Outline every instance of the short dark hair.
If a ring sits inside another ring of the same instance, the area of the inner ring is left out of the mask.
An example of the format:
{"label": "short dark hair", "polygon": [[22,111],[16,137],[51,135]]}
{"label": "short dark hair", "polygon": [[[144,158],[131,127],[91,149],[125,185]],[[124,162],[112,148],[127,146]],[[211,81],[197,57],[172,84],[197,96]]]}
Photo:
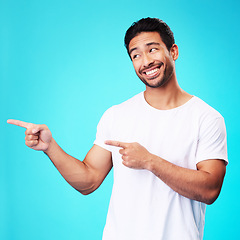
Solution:
{"label": "short dark hair", "polygon": [[159,33],[162,40],[166,46],[169,51],[174,43],[175,43],[175,41],[173,33],[168,25],[163,21],[157,18],[153,18],[147,17],[149,18],[143,18],[136,22],[134,22],[126,32],[124,40],[125,46],[127,49],[129,55],[129,44],[132,39],[142,32],[157,32]]}

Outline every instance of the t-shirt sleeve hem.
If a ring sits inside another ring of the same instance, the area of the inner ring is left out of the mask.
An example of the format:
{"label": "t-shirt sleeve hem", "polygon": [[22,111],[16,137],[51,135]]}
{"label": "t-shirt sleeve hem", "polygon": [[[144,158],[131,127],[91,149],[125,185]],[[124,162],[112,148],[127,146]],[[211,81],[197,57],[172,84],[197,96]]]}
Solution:
{"label": "t-shirt sleeve hem", "polygon": [[99,142],[95,140],[93,144],[96,145],[100,146],[101,147],[106,150],[110,151],[111,153],[111,147],[103,143]]}
{"label": "t-shirt sleeve hem", "polygon": [[224,156],[219,156],[215,157],[217,156],[214,156],[210,157],[203,157],[196,159],[196,164],[197,164],[203,161],[212,160],[214,159],[221,160],[225,162],[225,165],[228,165],[228,158],[227,158]]}

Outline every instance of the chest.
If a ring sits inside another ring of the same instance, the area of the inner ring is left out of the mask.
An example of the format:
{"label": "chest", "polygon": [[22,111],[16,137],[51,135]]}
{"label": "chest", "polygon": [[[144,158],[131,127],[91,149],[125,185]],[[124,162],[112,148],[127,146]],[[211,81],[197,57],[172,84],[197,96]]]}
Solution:
{"label": "chest", "polygon": [[[112,139],[124,142],[137,142],[144,146],[148,151],[169,161],[177,165],[190,168],[195,168],[194,158],[197,148],[199,127],[197,119],[193,116],[176,112],[167,113],[169,112],[153,114],[148,114],[144,112],[129,111],[115,119],[112,131]],[[118,156],[117,152],[114,156]]]}

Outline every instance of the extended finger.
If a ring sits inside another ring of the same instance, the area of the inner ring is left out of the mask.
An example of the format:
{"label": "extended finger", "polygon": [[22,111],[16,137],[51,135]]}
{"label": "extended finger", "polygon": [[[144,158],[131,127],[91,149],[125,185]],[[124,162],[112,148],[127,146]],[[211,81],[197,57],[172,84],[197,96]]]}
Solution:
{"label": "extended finger", "polygon": [[25,128],[27,128],[32,124],[30,123],[24,122],[19,120],[9,119],[8,118],[7,123],[11,124]]}
{"label": "extended finger", "polygon": [[118,147],[126,148],[128,144],[128,143],[118,141],[110,140],[106,140],[105,143],[107,145]]}

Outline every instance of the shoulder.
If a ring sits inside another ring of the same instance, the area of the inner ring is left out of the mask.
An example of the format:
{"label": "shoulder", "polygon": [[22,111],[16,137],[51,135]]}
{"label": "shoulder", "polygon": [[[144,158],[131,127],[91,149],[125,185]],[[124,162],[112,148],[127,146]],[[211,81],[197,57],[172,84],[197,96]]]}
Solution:
{"label": "shoulder", "polygon": [[108,109],[107,110],[106,112],[114,114],[115,113],[119,113],[128,111],[132,111],[133,109],[137,108],[137,106],[141,105],[142,98],[143,96],[143,92],[142,92],[140,93],[139,93],[125,101],[119,104],[115,105],[114,105]]}
{"label": "shoulder", "polygon": [[[212,136],[218,136],[215,138],[224,139],[226,138],[226,128],[224,119],[222,115],[216,110],[198,97],[194,97],[194,102],[192,112],[191,114],[194,115],[194,118],[199,130],[199,134],[200,139],[206,138],[207,139]],[[218,137],[221,136],[221,138]]]}
{"label": "shoulder", "polygon": [[120,117],[125,115],[129,113],[133,113],[141,104],[141,102],[140,104],[143,94],[142,92],[138,94],[123,102],[119,104],[115,105],[112,106],[105,111],[102,116],[101,120],[104,120],[113,121]]}
{"label": "shoulder", "polygon": [[198,97],[194,96],[193,99],[192,104],[191,108],[192,107],[191,111],[202,119],[206,119],[211,120],[219,118],[223,118],[221,114],[215,109],[204,101]]}

